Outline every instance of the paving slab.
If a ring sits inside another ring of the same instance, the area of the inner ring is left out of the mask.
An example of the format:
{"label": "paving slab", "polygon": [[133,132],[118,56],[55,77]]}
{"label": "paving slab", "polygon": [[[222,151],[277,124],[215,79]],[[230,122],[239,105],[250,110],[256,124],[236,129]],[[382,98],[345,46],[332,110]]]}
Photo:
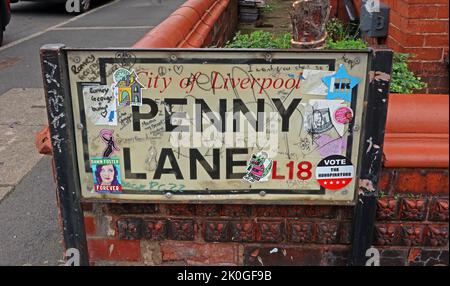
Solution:
{"label": "paving slab", "polygon": [[[45,98],[43,89],[39,88],[14,88],[1,95],[0,96],[0,104],[1,108],[0,117],[0,125],[25,125],[29,126],[44,125],[48,123],[46,112]],[[2,138],[0,134],[0,140]]]}
{"label": "paving slab", "polygon": [[0,202],[5,198],[7,194],[9,194],[12,189],[12,187],[10,186],[6,187],[0,187]]}

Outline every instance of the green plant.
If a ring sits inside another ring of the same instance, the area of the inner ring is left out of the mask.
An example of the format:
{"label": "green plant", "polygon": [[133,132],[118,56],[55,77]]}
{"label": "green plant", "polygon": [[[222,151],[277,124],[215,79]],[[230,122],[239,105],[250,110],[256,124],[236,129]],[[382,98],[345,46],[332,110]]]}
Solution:
{"label": "green plant", "polygon": [[349,29],[349,26],[347,25],[341,20],[337,18],[332,18],[327,22],[326,26],[327,34],[328,34],[325,48],[328,49],[362,49],[367,48],[367,43],[361,39],[357,37],[357,33],[352,34]]}
{"label": "green plant", "polygon": [[412,93],[416,90],[422,89],[428,86],[408,68],[407,61],[410,56],[409,54],[399,53],[394,53],[393,60],[392,73],[390,85],[390,91],[394,93],[405,93],[407,94]]}
{"label": "green plant", "polygon": [[347,38],[342,40],[334,41],[330,38],[328,38],[326,42],[325,48],[328,49],[364,49],[368,47],[366,42],[361,39],[357,38],[355,39],[351,38]]}
{"label": "green plant", "polygon": [[334,41],[339,41],[344,39],[347,38],[348,34],[347,33],[347,29],[343,21],[337,18],[333,18],[328,21],[326,25],[326,29],[328,34],[328,38],[333,40]]}
{"label": "green plant", "polygon": [[239,30],[236,34],[232,41],[227,42],[225,46],[227,48],[263,48],[270,49],[272,48],[287,49],[291,47],[291,33],[285,33],[279,36],[278,37],[269,32],[259,30],[248,34],[242,34]]}

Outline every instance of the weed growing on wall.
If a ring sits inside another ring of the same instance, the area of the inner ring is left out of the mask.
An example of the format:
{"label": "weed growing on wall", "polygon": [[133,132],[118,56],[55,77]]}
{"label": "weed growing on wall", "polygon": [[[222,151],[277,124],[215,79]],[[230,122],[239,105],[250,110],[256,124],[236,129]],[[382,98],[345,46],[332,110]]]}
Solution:
{"label": "weed growing on wall", "polygon": [[390,85],[390,91],[396,93],[412,93],[416,90],[424,89],[427,85],[408,68],[407,61],[410,56],[409,54],[399,53],[394,53],[391,82]]}
{"label": "weed growing on wall", "polygon": [[242,34],[239,30],[233,40],[228,42],[225,47],[228,48],[254,48],[277,49],[286,49],[291,48],[291,33],[285,33],[279,36],[276,36],[269,32],[264,31],[260,30],[261,31],[256,31],[249,34]]}

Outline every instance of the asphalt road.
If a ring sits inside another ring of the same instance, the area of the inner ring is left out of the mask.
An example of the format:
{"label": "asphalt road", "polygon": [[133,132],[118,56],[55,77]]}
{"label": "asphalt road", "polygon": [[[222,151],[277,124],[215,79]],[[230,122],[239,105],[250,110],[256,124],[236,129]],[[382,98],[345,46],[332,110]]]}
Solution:
{"label": "asphalt road", "polygon": [[[96,48],[115,47],[130,47],[140,38],[174,11],[185,0],[99,0],[89,13],[77,16],[66,13],[64,5],[26,2],[12,5],[12,20],[5,33],[4,44],[0,49],[0,101],[20,92],[23,88],[30,88],[27,92],[42,89],[42,80],[39,59],[39,49],[42,45],[50,43],[62,43],[72,47]],[[52,179],[50,157],[38,157],[37,161],[26,167],[28,171],[19,177],[16,183],[3,184],[0,177],[0,265],[61,265],[63,257],[60,230],[58,224],[55,189]],[[0,152],[7,152],[17,154],[14,160],[20,161],[21,157],[37,153],[31,144],[20,146],[16,144],[7,144],[9,138],[4,138],[4,132],[0,132]],[[0,128],[14,128],[20,124],[21,113],[27,113],[19,103],[12,107],[12,117],[18,116],[13,125],[0,122]],[[25,137],[21,139],[34,143],[34,132],[22,132]],[[32,111],[46,113],[44,108],[39,108]],[[36,92],[36,102],[41,97],[40,92]],[[3,109],[0,113],[0,118],[7,110]],[[2,200],[2,190],[7,193]],[[0,175],[2,172],[2,162],[0,162]]]}

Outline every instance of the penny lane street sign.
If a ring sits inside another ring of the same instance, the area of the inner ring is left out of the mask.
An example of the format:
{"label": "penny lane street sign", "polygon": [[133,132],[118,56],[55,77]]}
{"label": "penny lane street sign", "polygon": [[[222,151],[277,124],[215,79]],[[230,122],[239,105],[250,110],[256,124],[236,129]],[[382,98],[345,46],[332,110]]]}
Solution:
{"label": "penny lane street sign", "polygon": [[[61,49],[59,65],[64,66],[61,80],[52,83],[52,66],[58,65],[58,61],[44,60],[43,66],[48,85],[49,116],[55,153],[67,148],[72,157],[66,162],[72,171],[83,200],[123,202],[132,201],[173,201],[196,202],[209,201],[231,203],[286,203],[353,204],[356,197],[361,162],[363,158],[362,142],[370,60],[372,56],[370,51],[329,52],[205,50],[87,50]],[[57,132],[63,117],[72,128],[68,128],[67,138]],[[69,140],[72,144],[64,147]]]}

